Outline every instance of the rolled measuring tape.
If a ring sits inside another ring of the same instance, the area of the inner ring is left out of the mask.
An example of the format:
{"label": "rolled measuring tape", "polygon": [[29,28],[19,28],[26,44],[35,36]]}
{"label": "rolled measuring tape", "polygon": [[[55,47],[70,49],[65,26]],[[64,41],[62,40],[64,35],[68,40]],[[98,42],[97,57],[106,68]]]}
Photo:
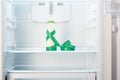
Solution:
{"label": "rolled measuring tape", "polygon": [[[74,51],[75,50],[75,46],[70,44],[72,43],[68,40],[63,43],[63,45],[60,45],[59,43],[54,36],[56,32],[55,30],[50,31],[52,30],[47,30],[46,32],[47,36],[46,37],[46,41],[48,44],[47,48],[46,46],[46,51],[56,51],[57,50],[57,46],[59,46],[60,47],[62,51]],[[55,23],[55,21],[53,20],[49,20],[48,23]]]}
{"label": "rolled measuring tape", "polygon": [[75,46],[70,44],[72,43],[68,40],[66,41],[65,41],[61,47],[61,50],[64,51],[74,51],[75,50]]}

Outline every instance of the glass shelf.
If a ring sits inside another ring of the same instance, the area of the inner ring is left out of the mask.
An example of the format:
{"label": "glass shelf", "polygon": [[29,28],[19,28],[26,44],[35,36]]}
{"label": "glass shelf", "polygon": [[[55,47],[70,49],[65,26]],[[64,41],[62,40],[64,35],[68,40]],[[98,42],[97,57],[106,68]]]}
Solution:
{"label": "glass shelf", "polygon": [[99,52],[95,49],[91,48],[79,48],[74,51],[59,51],[61,50],[53,51],[46,51],[45,49],[41,48],[17,48],[14,50],[8,50],[7,53],[95,53]]}
{"label": "glass shelf", "polygon": [[77,1],[86,2],[90,1],[89,2],[94,0],[13,0],[16,2],[38,2],[43,1],[41,2],[46,1]]}
{"label": "glass shelf", "polygon": [[18,65],[14,66],[7,71],[10,72],[74,72],[87,73],[95,73],[96,71],[96,70],[89,67],[48,67],[34,66],[29,66],[21,65]]}

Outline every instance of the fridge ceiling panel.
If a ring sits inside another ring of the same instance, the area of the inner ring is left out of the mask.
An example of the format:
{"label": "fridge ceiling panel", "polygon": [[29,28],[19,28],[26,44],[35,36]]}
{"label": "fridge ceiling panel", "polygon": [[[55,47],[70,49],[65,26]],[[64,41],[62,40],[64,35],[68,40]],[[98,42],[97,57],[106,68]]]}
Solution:
{"label": "fridge ceiling panel", "polygon": [[47,21],[52,20],[56,22],[63,22],[71,20],[70,19],[70,2],[37,2],[33,4],[32,9],[32,19],[33,21],[42,22],[49,22]]}

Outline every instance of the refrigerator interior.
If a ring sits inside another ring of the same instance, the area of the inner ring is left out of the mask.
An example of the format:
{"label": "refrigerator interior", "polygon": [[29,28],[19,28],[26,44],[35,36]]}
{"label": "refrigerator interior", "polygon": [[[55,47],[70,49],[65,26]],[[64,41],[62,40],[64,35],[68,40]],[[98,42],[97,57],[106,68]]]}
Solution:
{"label": "refrigerator interior", "polygon": [[[71,70],[75,71],[76,72],[92,72],[99,73],[100,70],[102,70],[100,66],[101,64],[100,60],[103,61],[99,58],[103,55],[99,52],[100,50],[100,45],[101,37],[100,39],[101,30],[101,24],[100,16],[101,18],[100,5],[100,0],[3,0],[3,8],[4,6],[3,13],[3,50],[4,64],[3,68],[4,74],[6,77],[8,71],[9,72],[30,72],[49,71],[53,71],[51,72],[58,71],[67,71],[72,72]],[[55,19],[55,23],[51,25],[54,26],[54,27],[56,31],[55,36],[56,34],[56,38],[60,44],[61,46],[65,41],[70,40],[72,45],[75,45],[76,47],[74,51],[62,51],[58,46],[56,51],[46,51],[46,30],[48,29],[49,25],[46,20],[52,20],[50,19]],[[52,5],[52,9],[51,7],[50,5]]]}

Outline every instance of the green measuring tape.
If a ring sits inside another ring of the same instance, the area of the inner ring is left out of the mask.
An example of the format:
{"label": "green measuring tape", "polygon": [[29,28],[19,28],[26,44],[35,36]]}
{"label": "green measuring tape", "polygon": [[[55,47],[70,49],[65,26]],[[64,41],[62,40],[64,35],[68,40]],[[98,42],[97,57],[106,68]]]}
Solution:
{"label": "green measuring tape", "polygon": [[[54,30],[51,32],[50,33],[47,29],[46,34],[47,34],[46,41],[50,38],[54,43],[55,45],[48,47],[46,47],[46,50],[49,51],[56,51],[57,50],[57,46],[59,46],[60,47],[62,51],[74,51],[75,50],[75,46],[70,44],[72,43],[68,40],[66,41],[61,45],[60,46],[59,42],[55,39],[54,34],[57,32]],[[55,21],[53,20],[49,20],[48,23],[55,23]]]}
{"label": "green measuring tape", "polygon": [[75,46],[70,44],[72,43],[68,40],[66,41],[65,41],[61,47],[61,50],[64,51],[74,51],[75,50]]}
{"label": "green measuring tape", "polygon": [[46,41],[50,38],[55,44],[55,45],[48,47],[46,47],[47,52],[48,51],[52,50],[56,50],[56,47],[59,46],[60,46],[60,45],[56,39],[55,40],[54,34],[56,33],[54,29],[52,32],[49,32],[47,29],[46,34],[47,34]]}

